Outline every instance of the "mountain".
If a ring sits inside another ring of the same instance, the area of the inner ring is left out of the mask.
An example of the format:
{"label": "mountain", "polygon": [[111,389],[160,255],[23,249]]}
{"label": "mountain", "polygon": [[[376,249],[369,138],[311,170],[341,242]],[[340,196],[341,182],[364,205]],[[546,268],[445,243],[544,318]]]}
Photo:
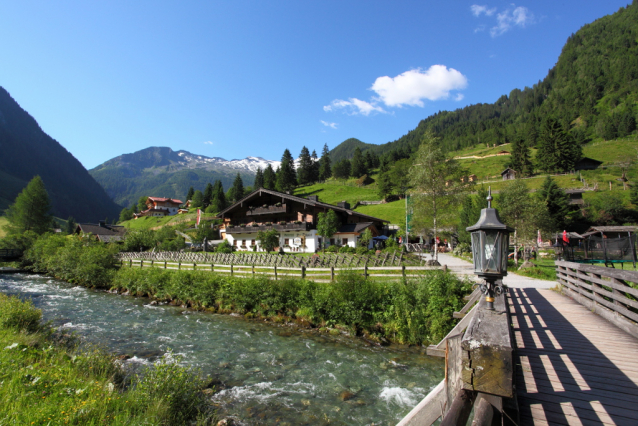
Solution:
{"label": "mountain", "polygon": [[330,151],[329,153],[331,161],[333,164],[343,159],[349,159],[353,157],[355,149],[359,147],[362,152],[368,149],[375,149],[379,146],[373,144],[365,143],[355,138],[349,138]]}
{"label": "mountain", "polygon": [[4,88],[0,87],[0,208],[3,212],[15,199],[20,192],[35,175],[40,175],[49,194],[52,204],[52,213],[56,216],[65,219],[72,215],[77,221],[94,221],[107,218],[117,218],[121,207],[111,200],[104,190],[89,174],[79,161],[61,145],[44,132],[33,117],[23,110]]}
{"label": "mountain", "polygon": [[[421,121],[417,127],[395,141],[380,145],[366,146],[380,155],[393,153],[395,158],[405,157],[417,148],[424,133],[430,131],[437,135],[446,149],[450,151],[483,144],[500,144],[510,142],[517,138],[523,138],[533,147],[542,121],[549,116],[557,118],[565,127],[569,128],[577,141],[584,144],[596,136],[607,140],[625,136],[635,131],[638,112],[638,0],[634,0],[632,4],[582,27],[579,31],[569,37],[564,46],[556,64],[542,81],[523,89],[513,89],[508,95],[504,94],[494,103],[477,104],[451,111],[443,111],[430,116]],[[350,139],[333,149],[333,152],[353,152],[356,144]]]}
{"label": "mountain", "polygon": [[259,157],[249,157],[242,159],[227,160],[217,157],[210,157],[194,154],[183,150],[175,151],[167,147],[151,147],[132,153],[118,156],[90,170],[91,174],[114,200],[125,207],[135,203],[142,196],[147,195],[183,199],[191,186],[203,191],[207,183],[212,183],[219,178],[226,190],[230,188],[238,172],[245,186],[253,185],[256,168],[265,169],[269,163],[275,169],[280,165],[279,161],[266,160]]}

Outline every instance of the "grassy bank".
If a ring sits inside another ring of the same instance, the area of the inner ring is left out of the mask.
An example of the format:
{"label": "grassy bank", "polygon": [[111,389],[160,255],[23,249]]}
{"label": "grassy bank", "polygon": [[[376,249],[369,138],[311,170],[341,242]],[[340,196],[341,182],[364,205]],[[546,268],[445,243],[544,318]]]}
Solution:
{"label": "grassy bank", "polygon": [[393,282],[366,279],[354,273],[343,272],[334,283],[318,283],[310,280],[292,279],[273,281],[266,277],[240,278],[203,271],[177,271],[157,269],[118,269],[115,259],[116,247],[86,240],[49,235],[38,238],[24,256],[24,265],[35,272],[45,273],[66,281],[90,287],[123,290],[133,294],[221,313],[237,312],[250,317],[268,318],[278,322],[295,322],[300,325],[310,327],[340,328],[379,341],[389,340],[397,343],[424,344],[439,341],[454,324],[452,313],[464,306],[463,296],[470,292],[470,284],[442,271],[428,273],[419,278]]}
{"label": "grassy bank", "polygon": [[139,375],[127,378],[113,356],[98,348],[78,346],[74,339],[54,334],[45,326],[41,325],[41,312],[30,303],[0,294],[0,393],[0,417],[2,424],[39,425],[125,425],[204,424],[208,415],[203,393],[204,383],[192,371],[180,366],[172,359],[166,358]]}

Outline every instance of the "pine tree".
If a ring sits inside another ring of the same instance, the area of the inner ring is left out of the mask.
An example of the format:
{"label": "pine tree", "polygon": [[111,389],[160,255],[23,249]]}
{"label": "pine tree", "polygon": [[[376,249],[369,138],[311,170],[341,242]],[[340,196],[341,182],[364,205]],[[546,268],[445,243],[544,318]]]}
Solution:
{"label": "pine tree", "polygon": [[321,181],[325,181],[332,176],[332,167],[329,152],[328,145],[325,143],[322,152],[322,156],[319,161],[320,162],[319,169],[319,178]]}
{"label": "pine tree", "polygon": [[77,225],[77,224],[74,218],[70,216],[67,220],[66,225],[66,234],[72,234],[75,232]]}
{"label": "pine tree", "polygon": [[240,200],[240,199],[244,197],[244,189],[243,182],[239,173],[237,173],[236,177],[233,183],[233,187],[231,188],[232,192],[232,198],[234,202],[236,202]]}
{"label": "pine tree", "polygon": [[141,196],[138,201],[137,206],[139,213],[148,209],[147,204],[148,197],[146,196]]}
{"label": "pine tree", "polygon": [[538,168],[552,173],[570,171],[575,167],[576,162],[580,159],[582,148],[555,118],[549,117],[543,123],[539,138],[539,149],[537,155]]}
{"label": "pine tree", "polygon": [[193,187],[191,186],[188,191],[185,201],[192,200],[194,193],[195,192]]}
{"label": "pine tree", "polygon": [[569,197],[550,176],[547,176],[537,193],[538,198],[543,204],[547,206],[547,212],[551,221],[551,229],[557,231],[566,229],[569,221],[570,208],[569,207]]}
{"label": "pine tree", "polygon": [[312,183],[311,176],[312,178],[312,159],[309,151],[307,147],[303,146],[300,154],[299,161],[300,159],[299,166],[297,172],[297,178],[299,185],[306,185]]}
{"label": "pine tree", "polygon": [[264,171],[263,186],[266,189],[274,190],[276,185],[276,174],[274,170],[273,169],[271,164],[268,164],[268,165]]}
{"label": "pine tree", "polygon": [[203,194],[200,190],[196,190],[193,195],[192,200],[191,207],[196,208],[202,208],[203,204]]}
{"label": "pine tree", "polygon": [[366,174],[367,174],[367,170],[364,158],[361,151],[359,147],[356,147],[354,153],[351,163],[351,177],[358,178]]}
{"label": "pine tree", "polygon": [[219,212],[223,210],[227,207],[227,204],[223,186],[220,180],[216,180],[213,186],[213,195],[212,204],[211,204],[216,212]]}
{"label": "pine tree", "polygon": [[203,195],[203,203],[202,207],[205,209],[211,204],[213,195],[213,187],[211,183],[209,182],[206,186]]}
{"label": "pine tree", "polygon": [[264,186],[264,176],[263,172],[260,167],[258,167],[256,173],[253,186],[255,190],[256,189],[263,188]]}
{"label": "pine tree", "polygon": [[132,210],[128,208],[124,208],[121,212],[119,218],[119,222],[123,222],[129,220],[133,218],[133,212]]}
{"label": "pine tree", "polygon": [[312,162],[311,173],[311,182],[314,183],[318,181],[319,181],[319,169],[320,165],[319,160],[317,154],[315,150],[314,149],[311,155]]}
{"label": "pine tree", "polygon": [[350,176],[351,168],[351,164],[349,159],[343,159],[334,164],[331,174],[337,179],[348,179]]}
{"label": "pine tree", "polygon": [[6,211],[6,217],[9,223],[8,228],[9,234],[19,234],[28,231],[32,231],[38,234],[42,234],[50,229],[53,218],[49,215],[50,205],[50,201],[47,191],[41,178],[36,175],[22,191],[17,197],[15,201]]}
{"label": "pine tree", "polygon": [[532,162],[530,158],[530,151],[527,145],[521,136],[517,136],[513,141],[511,147],[511,166],[517,173],[516,177],[526,177],[531,175],[533,171]]}
{"label": "pine tree", "polygon": [[292,191],[295,187],[297,183],[296,180],[296,174],[295,169],[294,160],[289,150],[285,149],[282,157],[280,169],[279,173],[277,175],[277,181],[276,185],[278,191],[285,192]]}

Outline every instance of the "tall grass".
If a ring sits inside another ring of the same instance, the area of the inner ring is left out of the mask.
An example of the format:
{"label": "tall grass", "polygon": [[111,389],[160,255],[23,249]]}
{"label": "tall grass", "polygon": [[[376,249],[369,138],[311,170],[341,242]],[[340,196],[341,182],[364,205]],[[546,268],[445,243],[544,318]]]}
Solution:
{"label": "tall grass", "polygon": [[0,294],[0,402],[0,423],[26,425],[38,424],[59,425],[174,425],[204,423],[210,415],[202,392],[204,384],[195,372],[181,366],[170,356],[159,361],[145,372],[126,380],[124,373],[113,356],[98,348],[78,345],[62,339],[55,340],[48,327],[40,325],[41,312],[28,302]]}

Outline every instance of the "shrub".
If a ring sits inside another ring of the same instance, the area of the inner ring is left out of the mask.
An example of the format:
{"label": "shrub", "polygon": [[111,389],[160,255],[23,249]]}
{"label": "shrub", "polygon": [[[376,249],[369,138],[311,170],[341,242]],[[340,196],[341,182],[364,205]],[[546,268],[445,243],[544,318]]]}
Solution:
{"label": "shrub", "polygon": [[326,252],[333,253],[337,253],[339,251],[339,247],[335,245],[329,245],[325,250]]}
{"label": "shrub", "polygon": [[215,251],[218,253],[232,253],[233,251],[233,246],[226,240],[225,240],[220,244],[218,245]]}
{"label": "shrub", "polygon": [[343,246],[339,249],[339,253],[354,253],[356,252],[355,248],[348,246]]}
{"label": "shrub", "polygon": [[18,331],[24,331],[28,333],[33,333],[40,330],[40,323],[42,316],[41,310],[35,308],[30,300],[23,301],[15,297],[10,297],[0,293],[0,328],[9,328]]}
{"label": "shrub", "polygon": [[360,246],[355,249],[355,252],[360,255],[364,255],[368,254],[369,251],[367,247],[365,246]]}

